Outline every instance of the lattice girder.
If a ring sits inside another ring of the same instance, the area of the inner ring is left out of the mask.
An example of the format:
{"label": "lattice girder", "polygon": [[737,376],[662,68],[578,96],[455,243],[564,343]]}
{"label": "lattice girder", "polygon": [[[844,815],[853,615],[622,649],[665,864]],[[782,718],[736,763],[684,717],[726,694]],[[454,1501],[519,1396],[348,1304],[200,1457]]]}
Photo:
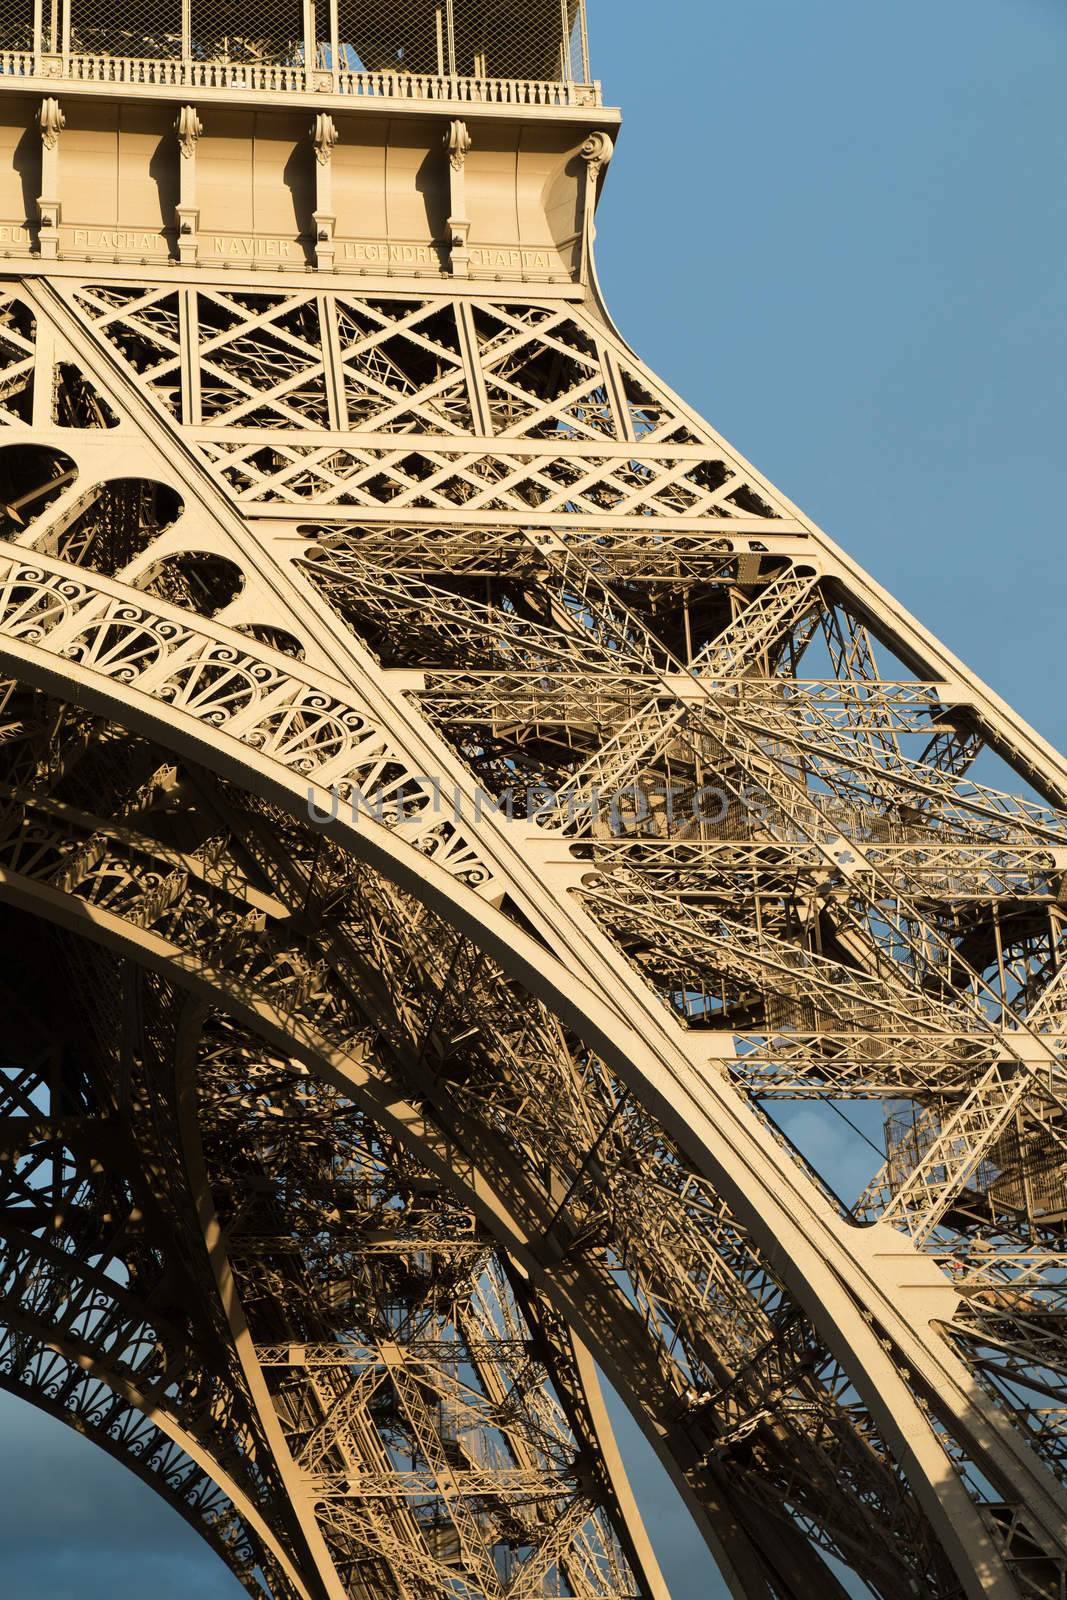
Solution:
{"label": "lattice girder", "polygon": [[[1065,1570],[1062,1417],[1053,1404],[1067,1361],[1060,1290],[1067,1168],[1061,982],[1067,779],[1063,763],[639,363],[593,305],[460,284],[430,291],[67,275],[18,287],[1,330],[6,426],[40,453],[12,475],[0,553],[0,644],[4,662],[2,898],[145,970],[160,1022],[142,1050],[203,1085],[172,1110],[186,1162],[202,1144],[197,1236],[211,1294],[241,1313],[218,1333],[290,1512],[289,1553],[313,1593],[440,1592],[536,1596],[560,1584],[610,1595],[631,1581],[598,1506],[616,1519],[640,1586],[642,1540],[602,1464],[589,1387],[561,1330],[572,1326],[637,1413],[695,1509],[734,1592],[786,1596],[832,1586],[816,1550],[841,1557],[880,1595],[1059,1595]],[[329,1347],[310,1319],[316,1249],[296,1203],[313,1161],[265,1143],[263,1102],[236,1096],[248,1159],[242,1192],[211,1153],[226,1120],[211,1039],[229,1038],[229,1073],[267,1076],[295,1148],[320,1096],[355,1127],[352,1163],[371,1187],[431,1173],[439,1218],[463,1217],[462,1247],[444,1234],[414,1270],[412,1233],[379,1252],[347,1234],[362,1321],[345,1364],[281,1359],[283,1349]],[[470,1339],[485,1294],[573,1396],[552,1414],[516,1377],[509,1348],[482,1365],[480,1410],[426,1354],[395,1354],[376,1298],[390,1271],[412,1298],[433,1282],[436,1347]],[[887,1158],[851,1206],[788,1143],[774,1119],[781,1100],[886,1102]],[[491,1391],[507,1459],[467,1447],[428,1418],[428,1393],[483,1425]],[[545,1437],[582,1441],[598,1470],[545,1481]],[[407,1443],[409,1467],[383,1456],[373,1401]],[[984,775],[990,749],[1012,769],[1004,781]]]}

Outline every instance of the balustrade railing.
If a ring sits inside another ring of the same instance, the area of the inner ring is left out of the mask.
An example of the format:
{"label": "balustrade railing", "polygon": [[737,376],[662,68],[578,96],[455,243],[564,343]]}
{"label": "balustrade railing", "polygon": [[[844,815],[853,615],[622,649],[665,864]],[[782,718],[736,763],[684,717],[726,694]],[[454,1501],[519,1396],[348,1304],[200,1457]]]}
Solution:
{"label": "balustrade railing", "polygon": [[599,85],[589,79],[583,0],[254,0],[241,32],[230,0],[0,0],[0,76],[196,90],[236,89],[274,93],[330,92],[355,98],[419,100],[557,107],[599,105]]}

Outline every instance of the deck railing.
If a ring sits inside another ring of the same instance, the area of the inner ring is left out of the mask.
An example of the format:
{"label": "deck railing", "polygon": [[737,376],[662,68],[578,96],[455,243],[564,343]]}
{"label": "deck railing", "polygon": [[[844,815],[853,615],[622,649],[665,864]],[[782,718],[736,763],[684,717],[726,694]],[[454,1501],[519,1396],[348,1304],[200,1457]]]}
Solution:
{"label": "deck railing", "polygon": [[[589,78],[583,0],[249,0],[245,9],[220,0],[0,0],[0,76],[189,90],[238,90],[291,94],[328,93],[359,98],[461,102],[554,107],[600,105],[600,86]],[[234,10],[247,17],[246,37],[232,34]],[[524,76],[513,69],[535,68],[541,76]]]}

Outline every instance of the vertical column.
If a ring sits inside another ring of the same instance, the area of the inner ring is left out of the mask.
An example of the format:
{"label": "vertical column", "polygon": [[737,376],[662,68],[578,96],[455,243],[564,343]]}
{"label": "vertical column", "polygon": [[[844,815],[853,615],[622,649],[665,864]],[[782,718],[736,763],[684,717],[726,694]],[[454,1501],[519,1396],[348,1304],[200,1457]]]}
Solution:
{"label": "vertical column", "polygon": [[179,201],[176,211],[179,262],[183,264],[196,263],[198,252],[199,212],[196,189],[196,144],[204,129],[196,108],[190,104],[180,108],[175,125],[180,149],[179,170]]}
{"label": "vertical column", "polygon": [[55,423],[56,387],[56,329],[47,319],[39,319],[36,328],[31,424],[34,429],[48,428]]}
{"label": "vertical column", "polygon": [[47,97],[42,100],[38,115],[42,144],[41,177],[41,193],[37,199],[39,246],[41,258],[54,260],[58,255],[60,208],[58,181],[58,156],[59,135],[65,124],[65,119],[57,98]]}
{"label": "vertical column", "polygon": [[336,221],[332,200],[332,151],[340,136],[332,119],[327,113],[319,113],[311,130],[315,151],[316,206],[313,216],[315,232],[315,256],[317,269],[332,272],[335,262],[335,250],[334,237]]}
{"label": "vertical column", "polygon": [[445,17],[446,68],[449,75],[454,76],[460,71],[456,61],[454,16],[454,0],[445,0],[446,8]]}
{"label": "vertical column", "polygon": [[315,76],[318,54],[317,46],[315,8],[314,0],[303,0],[304,68],[305,86],[310,89],[315,87]]}
{"label": "vertical column", "polygon": [[469,276],[470,252],[468,246],[470,223],[466,216],[465,193],[465,160],[472,143],[468,128],[464,122],[458,119],[450,122],[444,141],[449,160],[450,212],[447,222],[450,269],[453,277]]}
{"label": "vertical column", "polygon": [[445,8],[442,0],[437,0],[435,7],[435,37],[437,68],[438,75],[443,76],[446,71],[446,27]]}
{"label": "vertical column", "polygon": [[[340,22],[338,0],[329,0],[329,57],[330,69],[329,80],[334,92],[339,92],[339,74],[346,64],[341,58]],[[324,0],[318,0],[321,5]]]}
{"label": "vertical column", "polygon": [[180,290],[179,307],[179,332],[182,374],[182,422],[184,426],[199,426],[202,421],[199,350],[198,293],[194,287]]}

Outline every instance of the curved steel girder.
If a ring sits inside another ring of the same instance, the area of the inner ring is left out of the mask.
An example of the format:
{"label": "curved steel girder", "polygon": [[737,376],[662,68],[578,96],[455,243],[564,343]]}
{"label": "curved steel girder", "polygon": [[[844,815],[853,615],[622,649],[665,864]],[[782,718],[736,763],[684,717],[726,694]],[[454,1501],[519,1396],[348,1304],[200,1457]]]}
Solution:
{"label": "curved steel girder", "polygon": [[[222,1464],[195,1439],[167,1409],[141,1395],[135,1384],[118,1372],[112,1362],[96,1360],[88,1347],[79,1348],[56,1338],[54,1330],[8,1307],[0,1309],[0,1320],[33,1338],[44,1349],[53,1350],[74,1368],[101,1382],[127,1407],[145,1417],[221,1490],[287,1581],[296,1600],[319,1600],[306,1586],[287,1552],[279,1543],[265,1517]],[[90,1429],[79,1417],[5,1376],[0,1376],[1,1386],[90,1437],[131,1470],[178,1510],[229,1565],[231,1557],[205,1524],[191,1515],[185,1504],[131,1454],[124,1451],[103,1431]]]}
{"label": "curved steel girder", "polygon": [[[242,1573],[225,1541],[219,1538],[206,1518],[198,1517],[180,1495],[175,1493],[161,1476],[130,1451],[125,1450],[107,1430],[86,1422],[82,1417],[24,1384],[0,1372],[0,1389],[61,1422],[100,1448],[133,1474],[172,1508],[209,1546],[230,1569],[250,1594],[265,1597],[268,1593],[261,1584]],[[56,1349],[43,1330],[39,1333],[42,1348]]]}
{"label": "curved steel girder", "polygon": [[[356,826],[339,816],[323,825],[340,842],[453,923],[567,1022],[629,1083],[701,1171],[721,1190],[850,1375],[901,1463],[969,1593],[1013,1595],[1014,1587],[987,1532],[901,1370],[906,1367],[939,1403],[962,1447],[1009,1499],[1024,1503],[1051,1547],[1067,1553],[1067,1505],[1057,1485],[988,1402],[925,1316],[905,1307],[904,1281],[930,1283],[929,1265],[892,1229],[852,1229],[838,1218],[801,1170],[783,1166],[780,1147],[723,1078],[707,1067],[679,1028],[574,906],[562,903],[568,877],[558,877],[555,893],[542,881],[554,847],[551,835],[484,816],[477,849],[550,946],[573,941],[567,965],[497,909],[382,825],[367,820]],[[134,728],[299,815],[312,786],[247,740],[253,718],[244,717],[243,740],[181,708],[161,702],[132,682],[123,682],[59,655],[78,625],[63,630],[3,641],[4,656],[18,676]],[[52,562],[39,565],[69,575],[75,589],[126,602],[143,615],[143,595]],[[152,612],[187,633],[192,621],[201,638],[214,638],[222,649],[246,651],[247,641],[153,602]],[[366,685],[368,701],[381,703],[383,690]],[[330,796],[319,790],[318,803],[327,816]],[[353,693],[334,683],[334,695]]]}
{"label": "curved steel girder", "polygon": [[[66,1022],[53,1032],[54,1017],[41,1010],[52,993],[46,968],[39,990],[26,982],[42,957],[34,946],[22,967],[5,968],[18,997],[7,995],[16,1031],[7,1044],[16,1057],[34,1051],[24,1071],[14,1069],[5,1087],[6,1104],[22,1112],[5,1118],[3,1183],[15,1202],[0,1214],[0,1326],[10,1331],[0,1344],[0,1380],[11,1391],[100,1443],[171,1503],[231,1567],[250,1592],[265,1593],[253,1570],[258,1566],[272,1574],[271,1593],[305,1597],[292,1561],[250,1483],[238,1468],[243,1422],[220,1375],[190,1360],[190,1336],[164,1279],[173,1269],[151,1204],[130,1164],[136,1161],[102,1105],[83,1104],[77,1083],[55,1089],[50,1084]],[[204,1503],[206,1488],[229,1505],[228,1517],[244,1530],[245,1551],[221,1537],[220,1507]],[[168,1399],[178,1388],[187,1399],[191,1388],[202,1425],[192,1431]],[[35,1092],[43,1088],[62,1103],[58,1120],[40,1108]],[[26,1204],[37,1193],[42,1205]]]}

